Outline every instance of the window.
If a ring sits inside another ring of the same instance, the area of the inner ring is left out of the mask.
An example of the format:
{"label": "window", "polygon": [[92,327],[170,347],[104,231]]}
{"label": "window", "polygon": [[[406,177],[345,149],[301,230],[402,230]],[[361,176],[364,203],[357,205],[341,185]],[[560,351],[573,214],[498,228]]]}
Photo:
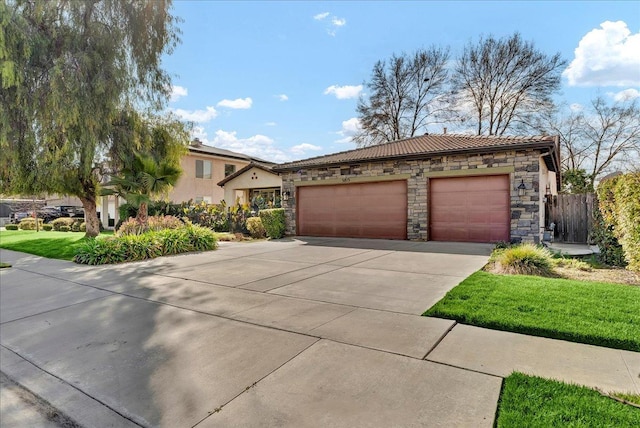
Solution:
{"label": "window", "polygon": [[236,166],[232,164],[225,164],[225,177],[226,177],[236,172]]}
{"label": "window", "polygon": [[212,202],[212,198],[208,196],[199,196],[195,197],[195,203],[199,203],[204,202],[208,204],[211,204]]}
{"label": "window", "polygon": [[212,177],[212,165],[211,161],[205,160],[196,160],[196,178],[211,179]]}

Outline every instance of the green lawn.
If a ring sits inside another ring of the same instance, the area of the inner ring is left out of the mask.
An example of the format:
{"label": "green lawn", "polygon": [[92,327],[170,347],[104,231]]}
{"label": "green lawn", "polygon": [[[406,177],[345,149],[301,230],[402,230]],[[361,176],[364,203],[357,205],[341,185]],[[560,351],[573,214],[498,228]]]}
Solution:
{"label": "green lawn", "polygon": [[563,383],[526,375],[519,373],[515,373],[505,379],[498,406],[497,418],[495,426],[507,428],[516,427],[635,427],[640,426],[640,409],[616,401],[588,388]]}
{"label": "green lawn", "polygon": [[449,292],[444,298],[427,311],[424,315],[453,319],[465,324],[603,346],[640,352],[640,287],[604,283],[514,275],[497,275],[481,271],[475,273]]}
{"label": "green lawn", "polygon": [[[28,231],[30,230],[4,231],[0,231],[0,248],[19,251],[49,258],[67,260],[72,260],[77,248],[84,240],[85,232]],[[100,236],[107,236],[112,234],[112,232],[105,232]]]}

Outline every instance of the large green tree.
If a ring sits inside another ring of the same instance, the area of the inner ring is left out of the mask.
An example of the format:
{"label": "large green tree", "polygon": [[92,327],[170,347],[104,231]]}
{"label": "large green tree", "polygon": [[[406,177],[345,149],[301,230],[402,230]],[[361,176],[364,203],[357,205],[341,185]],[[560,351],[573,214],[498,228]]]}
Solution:
{"label": "large green tree", "polygon": [[0,2],[0,79],[0,153],[0,193],[17,193],[54,192],[78,196],[85,210],[88,237],[99,233],[96,203],[104,167],[117,168],[119,150],[131,151],[130,144],[136,141],[122,137],[122,118],[131,110],[161,110],[168,97],[170,78],[161,66],[162,56],[172,51],[178,41],[177,18],[171,15],[171,0],[87,0],[81,1],[10,0]]}

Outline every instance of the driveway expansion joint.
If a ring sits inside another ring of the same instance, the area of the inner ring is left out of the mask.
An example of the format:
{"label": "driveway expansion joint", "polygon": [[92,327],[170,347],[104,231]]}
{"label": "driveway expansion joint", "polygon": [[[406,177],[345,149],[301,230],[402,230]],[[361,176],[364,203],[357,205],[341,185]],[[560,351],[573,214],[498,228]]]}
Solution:
{"label": "driveway expansion joint", "polygon": [[[428,355],[436,349],[437,347],[444,339],[453,329],[458,323],[456,320],[452,320],[453,324],[446,330],[434,344],[426,353],[421,359],[426,360]],[[444,319],[442,318],[436,318],[439,319]]]}
{"label": "driveway expansion joint", "polygon": [[[98,290],[107,291],[112,294],[110,294],[103,296],[96,297],[82,301],[63,306],[24,316],[19,318],[14,319],[2,322],[0,322],[0,325],[6,325],[10,323],[19,321],[33,317],[57,311],[62,309],[66,309],[72,307],[86,303],[91,302],[110,297],[115,293],[107,290],[100,289]],[[82,286],[84,284],[76,284]]]}
{"label": "driveway expansion joint", "polygon": [[[80,393],[90,399],[98,403],[121,417],[138,426],[145,427],[131,417],[120,412],[108,404],[97,398],[89,394],[80,388],[68,382],[62,378],[40,366],[33,361],[10,348],[0,343],[1,347],[16,355],[21,359],[38,370],[55,379],[65,385]],[[7,375],[15,383],[16,383],[33,394],[39,399],[48,403],[48,401],[43,397],[41,397],[14,379]],[[59,409],[56,410],[68,417],[66,414]]]}
{"label": "driveway expansion joint", "polygon": [[322,338],[318,338],[307,346],[302,349],[277,367],[272,370],[268,373],[261,377],[250,385],[246,387],[239,393],[212,411],[206,416],[191,427],[194,428],[203,422],[208,418],[217,413],[221,412],[228,404],[257,386],[259,382],[260,382],[269,376],[283,367],[319,342]]}

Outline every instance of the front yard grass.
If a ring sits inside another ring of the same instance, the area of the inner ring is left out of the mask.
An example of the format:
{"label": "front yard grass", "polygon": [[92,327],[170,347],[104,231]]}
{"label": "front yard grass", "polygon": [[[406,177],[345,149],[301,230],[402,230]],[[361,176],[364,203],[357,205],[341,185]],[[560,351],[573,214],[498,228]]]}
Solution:
{"label": "front yard grass", "polygon": [[640,427],[640,409],[616,401],[588,388],[563,383],[526,375],[519,373],[514,373],[504,380],[503,389],[499,400],[496,427],[598,427]]}
{"label": "front yard grass", "polygon": [[518,275],[499,275],[481,271],[473,274],[452,290],[441,300],[423,314],[425,315],[457,320],[462,323],[489,328],[634,351],[640,351],[640,287],[615,284]]}
{"label": "front yard grass", "polygon": [[[0,248],[23,252],[49,258],[65,260],[71,261],[76,253],[79,246],[85,241],[85,232],[66,232],[46,231],[18,230],[16,231],[0,231]],[[110,231],[104,232],[99,236],[108,236],[113,234]]]}

